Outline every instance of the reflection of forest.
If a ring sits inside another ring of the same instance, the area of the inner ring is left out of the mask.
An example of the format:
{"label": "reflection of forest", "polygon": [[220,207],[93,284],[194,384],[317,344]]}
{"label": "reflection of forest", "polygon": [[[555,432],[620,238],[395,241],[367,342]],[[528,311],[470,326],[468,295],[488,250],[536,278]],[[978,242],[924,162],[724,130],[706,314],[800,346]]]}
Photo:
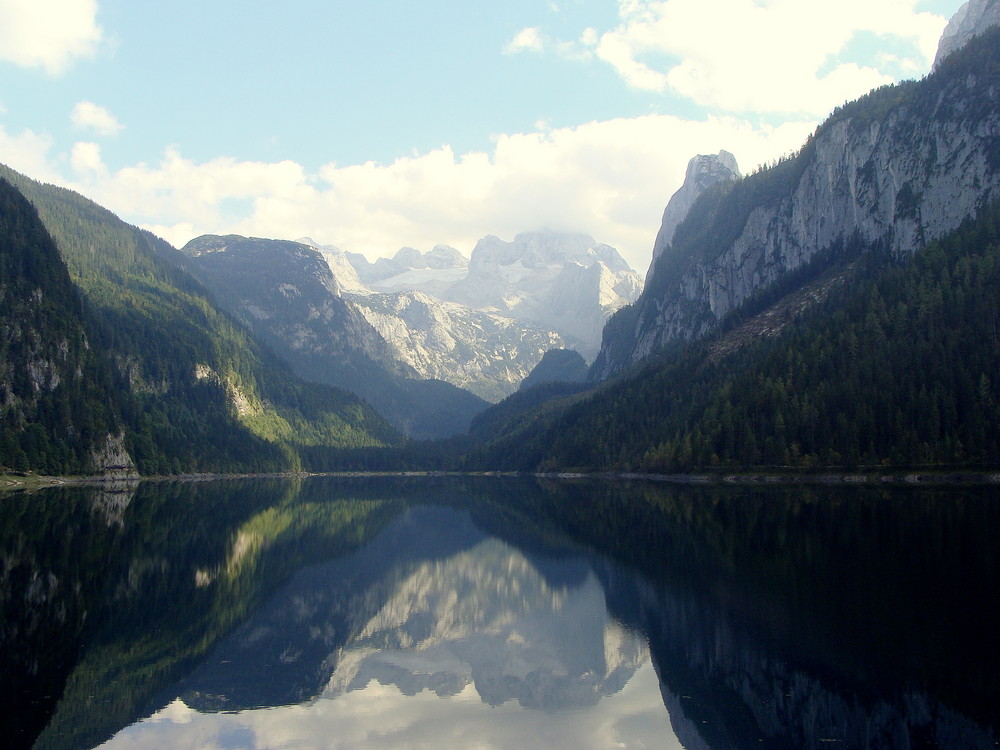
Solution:
{"label": "reflection of forest", "polygon": [[[819,486],[815,488],[634,486],[594,482],[582,493],[563,483],[552,484],[559,524],[581,540],[647,574],[649,585],[633,576],[605,582],[611,612],[647,635],[676,730],[687,747],[743,747],[810,747],[825,739],[860,747],[918,746],[928,740],[942,747],[992,747],[1000,721],[1000,686],[995,679],[1000,649],[994,635],[1000,622],[1000,555],[992,541],[1000,516],[991,488],[892,490]],[[684,733],[682,715],[699,739]]]}
{"label": "reflection of forest", "polygon": [[[339,557],[357,555],[407,508],[428,505],[469,511],[475,539],[494,534],[530,559],[546,585],[580,585],[566,566],[586,549],[613,616],[646,635],[675,728],[688,747],[743,747],[764,738],[770,747],[807,747],[823,738],[854,742],[864,730],[874,746],[892,746],[902,736],[977,746],[997,733],[997,688],[1000,561],[991,539],[1000,519],[989,489],[735,488],[588,482],[539,484],[533,480],[420,478],[237,481],[140,485],[134,495],[97,496],[92,489],[58,489],[6,499],[0,507],[0,672],[11,679],[3,718],[18,746],[55,747],[91,747],[176,697],[170,686],[207,675],[210,651],[232,641],[251,616],[307,566],[337,566]],[[442,557],[429,540],[411,546],[409,562],[385,574],[386,551],[370,550],[364,575],[342,576],[338,597],[347,603],[367,597],[367,608],[344,604],[337,641],[403,632],[369,625],[392,598],[402,575]],[[331,663],[325,678],[271,685],[286,700],[303,700],[323,689],[337,665]],[[451,553],[471,546],[461,535],[452,539]]]}

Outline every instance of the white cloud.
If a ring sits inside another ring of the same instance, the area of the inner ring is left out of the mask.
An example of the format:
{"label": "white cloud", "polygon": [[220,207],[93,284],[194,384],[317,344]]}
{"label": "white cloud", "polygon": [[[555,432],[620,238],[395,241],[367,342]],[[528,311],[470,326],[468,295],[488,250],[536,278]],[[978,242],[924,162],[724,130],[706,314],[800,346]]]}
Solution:
{"label": "white cloud", "polygon": [[40,67],[53,76],[64,72],[75,58],[92,56],[102,39],[103,33],[96,21],[97,0],[0,0],[0,59],[24,67]]}
{"label": "white cloud", "polygon": [[585,232],[619,249],[636,270],[645,271],[664,205],[683,180],[687,160],[696,153],[715,153],[723,147],[736,155],[745,171],[799,147],[816,122],[791,123],[777,128],[760,128],[735,118],[710,117],[703,121],[687,121],[667,115],[649,115],[637,118],[594,122],[577,127],[497,136],[492,151],[457,154],[448,146],[386,164],[326,165],[312,175],[295,162],[261,163],[222,158],[197,163],[168,148],[158,165],[139,164],[110,172],[103,165],[97,144],[77,144],[71,157],[76,189],[132,222],[147,228],[179,246],[201,233],[229,233],[290,239],[305,236],[374,258],[392,254],[404,245],[428,249],[441,242],[469,253],[479,238],[490,233],[509,239],[518,232],[542,228]]}
{"label": "white cloud", "polygon": [[[579,44],[596,50],[597,57],[613,67],[630,88],[679,94],[712,111],[772,113],[817,117],[876,86],[893,81],[897,69],[911,75],[928,69],[946,19],[916,10],[919,0],[843,0],[837,3],[818,0],[619,0],[619,24],[596,39],[591,29],[585,32]],[[848,59],[849,45],[865,34],[894,39],[910,51],[904,56],[871,55],[871,59]]]}
{"label": "white cloud", "polygon": [[540,53],[550,51],[560,58],[577,61],[587,61],[592,59],[594,54],[592,49],[598,42],[597,31],[592,28],[585,29],[578,41],[564,41],[554,40],[542,33],[539,27],[527,27],[518,32],[502,50],[504,55],[515,55],[523,52]]}
{"label": "white cloud", "polygon": [[63,184],[55,167],[51,164],[50,153],[53,143],[49,135],[36,133],[30,130],[26,130],[16,135],[11,135],[0,125],[0,154],[4,164],[14,170],[38,180],[55,184]]}
{"label": "white cloud", "polygon": [[101,135],[112,136],[124,128],[115,117],[105,108],[88,101],[80,101],[74,107],[71,113],[71,122],[79,128],[91,129]]}
{"label": "white cloud", "polygon": [[602,60],[612,65],[630,87],[639,89],[655,91],[662,91],[666,88],[667,76],[652,69],[637,59],[632,41],[622,34],[608,33],[601,37],[597,46],[597,56]]}
{"label": "white cloud", "polygon": [[538,27],[528,27],[519,31],[513,38],[504,48],[504,54],[510,55],[525,51],[540,52],[544,49],[545,44]]}
{"label": "white cloud", "polygon": [[78,142],[71,148],[70,163],[73,170],[78,176],[89,179],[100,178],[106,178],[109,172],[103,161],[99,144],[87,142]]}

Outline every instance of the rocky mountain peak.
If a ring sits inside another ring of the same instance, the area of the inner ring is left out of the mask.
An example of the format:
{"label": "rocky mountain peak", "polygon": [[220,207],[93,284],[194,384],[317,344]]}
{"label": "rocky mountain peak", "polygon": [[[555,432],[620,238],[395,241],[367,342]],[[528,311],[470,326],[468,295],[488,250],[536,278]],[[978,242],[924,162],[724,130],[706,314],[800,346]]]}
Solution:
{"label": "rocky mountain peak", "polygon": [[592,357],[599,347],[601,330],[608,316],[621,307],[635,300],[641,289],[641,279],[614,248],[597,242],[587,234],[543,230],[519,233],[510,243],[491,235],[479,240],[473,252],[467,275],[443,292],[444,299],[555,330],[585,356]]}
{"label": "rocky mountain peak", "polygon": [[677,227],[684,219],[697,198],[706,190],[719,182],[737,179],[741,177],[736,159],[732,154],[722,149],[717,155],[696,155],[688,163],[684,182],[670,199],[664,211],[660,229],[655,240],[652,259],[647,275],[648,279],[657,260],[665,248],[672,242],[674,233]]}
{"label": "rocky mountain peak", "polygon": [[427,268],[438,269],[463,268],[467,267],[469,263],[469,259],[464,256],[456,248],[446,245],[437,245],[422,256]]}
{"label": "rocky mountain peak", "polygon": [[413,247],[402,247],[393,257],[391,262],[401,269],[411,270],[436,269],[465,268],[469,262],[457,249],[446,245],[436,245],[432,250],[422,253]]}
{"label": "rocky mountain peak", "polygon": [[[364,256],[348,253],[344,256],[351,264],[362,282],[380,291],[397,291],[410,288],[419,287],[422,281],[427,281],[426,274],[413,278],[413,272],[430,271],[451,272],[449,278],[464,272],[470,261],[455,248],[445,245],[438,245],[425,253],[411,247],[403,247],[391,258],[380,258],[371,264]],[[432,280],[431,287],[425,291],[436,292],[438,287]]]}
{"label": "rocky mountain peak", "polygon": [[206,254],[224,252],[235,242],[241,241],[245,238],[234,235],[223,236],[215,235],[203,235],[188,242],[181,250],[182,253],[191,257],[199,257]]}
{"label": "rocky mountain peak", "polygon": [[400,248],[394,256],[392,260],[402,266],[410,268],[423,268],[427,266],[423,261],[423,257],[419,250],[408,246]]}
{"label": "rocky mountain peak", "polygon": [[500,267],[517,267],[526,271],[559,267],[572,263],[588,268],[600,261],[613,273],[631,272],[631,268],[614,247],[597,242],[589,234],[561,232],[545,229],[516,234],[512,242],[507,242],[493,235],[489,235],[481,239],[474,248],[470,265],[470,274],[474,275],[485,272],[494,271]]}
{"label": "rocky mountain peak", "polygon": [[351,255],[333,245],[320,245],[309,237],[302,237],[295,242],[310,247],[319,252],[329,267],[337,284],[337,288],[342,292],[367,293],[367,288],[361,280],[351,260]]}
{"label": "rocky mountain peak", "polygon": [[954,52],[962,47],[974,37],[979,35],[992,26],[1000,24],[1000,0],[967,0],[952,17],[943,32],[933,66],[936,69],[940,62]]}
{"label": "rocky mountain peak", "polygon": [[[180,252],[197,261],[192,267],[195,274],[211,279],[213,271],[228,276],[227,290],[233,284],[242,283],[262,293],[280,289],[284,297],[305,295],[310,298],[317,296],[340,297],[341,289],[329,265],[316,247],[295,241],[249,238],[236,235],[219,236],[204,235],[188,242]],[[217,285],[210,284],[218,293]]]}

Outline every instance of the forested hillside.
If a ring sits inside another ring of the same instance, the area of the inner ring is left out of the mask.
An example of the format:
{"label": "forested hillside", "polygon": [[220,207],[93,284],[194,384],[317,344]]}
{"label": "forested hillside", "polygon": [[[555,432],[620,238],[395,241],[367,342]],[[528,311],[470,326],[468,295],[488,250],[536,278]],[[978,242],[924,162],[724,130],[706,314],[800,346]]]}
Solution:
{"label": "forested hillside", "polygon": [[907,260],[873,252],[844,258],[837,272],[844,282],[830,286],[825,299],[773,337],[759,337],[734,346],[719,333],[678,350],[641,371],[561,407],[536,412],[530,430],[522,413],[471,459],[469,465],[525,469],[581,468],[676,473],[721,467],[800,468],[886,466],[992,467],[1000,452],[1000,207],[996,205]]}
{"label": "forested hillside", "polygon": [[103,449],[108,438],[118,436],[121,424],[111,403],[108,373],[89,345],[83,326],[81,302],[55,245],[31,204],[8,182],[0,178],[0,463],[16,470],[34,469],[52,474],[96,469],[95,454]]}
{"label": "forested hillside", "polygon": [[[235,321],[217,309],[203,288],[191,277],[160,257],[172,249],[153,235],[125,224],[111,213],[73,192],[37,183],[3,167],[0,172],[31,201],[56,244],[80,296],[83,328],[95,355],[107,362],[105,388],[124,428],[124,446],[141,474],[201,471],[271,471],[301,467],[300,447],[348,448],[382,445],[399,441],[398,434],[360,399],[337,389],[304,383]],[[38,455],[27,455],[29,469],[43,469]],[[4,455],[0,464],[12,464]]]}

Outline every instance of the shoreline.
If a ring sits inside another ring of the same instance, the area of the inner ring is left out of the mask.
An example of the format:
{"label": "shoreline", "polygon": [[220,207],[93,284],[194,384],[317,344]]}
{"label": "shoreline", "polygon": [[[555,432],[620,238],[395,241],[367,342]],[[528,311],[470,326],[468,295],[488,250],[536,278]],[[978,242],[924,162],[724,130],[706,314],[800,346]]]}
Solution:
{"label": "shoreline", "polygon": [[609,481],[641,481],[678,484],[761,485],[776,485],[911,486],[1000,485],[1000,471],[953,471],[926,469],[927,470],[838,472],[834,471],[810,473],[740,471],[680,474],[651,474],[628,472],[593,472],[579,471],[545,472],[491,471],[446,471],[442,470],[237,473],[200,473],[142,476],[138,475],[48,476],[29,472],[0,475],[0,495],[23,492],[27,493],[58,486],[107,486],[148,482],[198,482],[249,479],[303,479],[317,477],[347,478],[496,477],[532,477],[549,480],[574,481],[599,479]]}

